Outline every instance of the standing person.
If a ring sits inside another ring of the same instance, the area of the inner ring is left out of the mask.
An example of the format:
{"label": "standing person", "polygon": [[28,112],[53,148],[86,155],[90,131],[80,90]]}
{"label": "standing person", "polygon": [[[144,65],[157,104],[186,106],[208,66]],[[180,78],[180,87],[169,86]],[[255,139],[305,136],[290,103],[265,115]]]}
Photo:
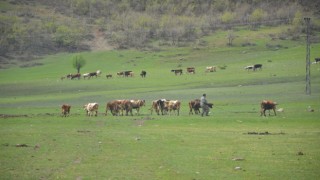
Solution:
{"label": "standing person", "polygon": [[202,109],[202,113],[201,116],[204,116],[204,113],[207,117],[209,112],[209,108],[206,98],[206,94],[203,94],[203,95],[200,100],[200,105]]}

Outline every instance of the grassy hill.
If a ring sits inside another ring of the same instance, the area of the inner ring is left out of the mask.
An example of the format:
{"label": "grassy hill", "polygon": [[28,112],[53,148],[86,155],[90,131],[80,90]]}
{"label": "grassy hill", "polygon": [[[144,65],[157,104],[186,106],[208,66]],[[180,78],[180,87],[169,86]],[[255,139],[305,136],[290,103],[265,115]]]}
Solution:
{"label": "grassy hill", "polygon": [[[103,73],[101,77],[85,80],[60,80],[62,76],[76,71],[72,66],[72,57],[76,54],[57,54],[30,62],[43,64],[23,69],[19,66],[0,70],[0,115],[0,153],[0,174],[4,179],[183,179],[276,179],[280,177],[286,179],[315,179],[319,174],[319,136],[320,91],[319,64],[311,64],[312,95],[305,95],[305,45],[304,41],[271,40],[270,34],[277,32],[280,28],[263,28],[258,31],[250,31],[242,28],[235,32],[239,36],[232,47],[226,46],[227,32],[221,31],[200,40],[206,45],[196,44],[192,47],[168,48],[161,51],[136,51],[132,50],[89,52],[80,53],[88,63],[81,69],[81,73],[90,72],[100,69]],[[103,115],[106,102],[115,99],[139,99],[146,99],[146,107],[142,108],[141,115],[115,117]],[[182,104],[180,116],[167,116],[150,115],[151,101],[159,98],[178,99]],[[188,114],[188,101],[200,97],[203,93],[207,94],[208,101],[215,104],[208,118]],[[283,108],[285,112],[278,112],[277,116],[260,117],[259,104],[262,99],[269,99],[279,102],[278,108]],[[87,118],[81,106],[88,102],[98,102],[100,105],[98,117]],[[176,76],[169,70],[179,68],[184,70],[190,66],[196,67],[196,73]],[[70,118],[60,118],[60,106],[64,102],[72,105]],[[263,70],[254,72],[245,70],[244,66],[257,63],[263,64]],[[116,71],[133,70],[136,77],[125,78],[116,76]],[[311,44],[311,60],[319,56],[318,51],[320,44]],[[211,73],[205,73],[205,66],[226,67]],[[147,78],[138,77],[141,70],[147,70]],[[112,79],[105,78],[105,74],[114,74]],[[265,134],[250,136],[250,132]],[[247,42],[255,45],[243,46]],[[23,143],[28,147],[18,147]]]}

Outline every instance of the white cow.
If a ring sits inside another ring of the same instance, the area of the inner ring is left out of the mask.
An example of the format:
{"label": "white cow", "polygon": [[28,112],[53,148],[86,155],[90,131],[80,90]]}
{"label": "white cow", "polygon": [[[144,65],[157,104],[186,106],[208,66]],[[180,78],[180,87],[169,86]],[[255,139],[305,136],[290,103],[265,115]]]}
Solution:
{"label": "white cow", "polygon": [[216,66],[209,66],[207,67],[206,68],[206,72],[216,72]]}
{"label": "white cow", "polygon": [[88,116],[93,116],[93,115],[95,111],[95,116],[99,115],[98,114],[98,107],[99,107],[98,103],[94,102],[96,103],[89,103],[83,106],[85,111],[86,111]]}

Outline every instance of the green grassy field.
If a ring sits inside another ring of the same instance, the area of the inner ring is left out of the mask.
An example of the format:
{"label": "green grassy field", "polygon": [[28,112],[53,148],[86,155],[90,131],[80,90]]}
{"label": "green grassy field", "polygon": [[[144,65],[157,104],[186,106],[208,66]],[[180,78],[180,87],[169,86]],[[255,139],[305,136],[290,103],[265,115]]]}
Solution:
{"label": "green grassy field", "polygon": [[[320,174],[320,121],[320,91],[319,64],[311,64],[311,95],[305,95],[305,42],[270,40],[268,34],[280,32],[280,28],[263,28],[257,31],[238,30],[240,37],[236,39],[234,47],[225,47],[226,32],[217,32],[215,36],[206,37],[207,46],[168,48],[158,52],[128,50],[124,51],[89,52],[80,54],[87,60],[86,66],[81,69],[82,73],[102,70],[103,76],[89,80],[60,80],[61,77],[74,72],[71,61],[73,54],[58,54],[36,60],[44,65],[27,68],[14,67],[0,70],[0,115],[0,179],[317,179]],[[141,109],[141,115],[115,117],[110,115],[104,116],[106,102],[116,99],[146,99],[146,106]],[[160,98],[179,99],[182,103],[180,116],[166,116],[150,115],[151,101]],[[208,101],[215,104],[208,118],[188,114],[189,110],[187,104],[192,99],[199,98],[203,93],[207,94]],[[283,108],[285,112],[278,112],[277,116],[260,117],[259,104],[262,99],[270,99],[278,102],[278,108]],[[98,117],[86,117],[82,107],[87,102],[98,102],[100,105]],[[190,66],[196,67],[196,74],[186,74],[176,76],[169,70],[179,68],[185,69]],[[64,118],[60,117],[60,105],[67,102],[72,105],[70,117]],[[116,77],[116,71],[132,70],[136,73],[134,78]],[[263,64],[263,70],[255,72],[243,70],[245,66],[258,63]],[[320,44],[311,44],[311,60],[319,56]],[[212,73],[205,73],[205,66],[226,66]],[[242,47],[241,42],[254,42],[256,46]],[[147,78],[138,77],[141,70],[147,70]],[[279,49],[266,48],[267,44],[281,45]],[[105,78],[105,74],[114,74],[112,79]],[[307,110],[313,109],[314,113]]]}

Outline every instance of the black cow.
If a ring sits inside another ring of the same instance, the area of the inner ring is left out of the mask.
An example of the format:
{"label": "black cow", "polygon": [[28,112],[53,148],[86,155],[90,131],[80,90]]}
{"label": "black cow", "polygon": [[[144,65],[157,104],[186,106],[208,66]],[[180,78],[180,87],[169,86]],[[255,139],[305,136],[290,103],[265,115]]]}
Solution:
{"label": "black cow", "polygon": [[142,78],[146,77],[146,73],[147,75],[146,71],[142,70],[140,74],[140,75]]}
{"label": "black cow", "polygon": [[178,75],[182,75],[183,70],[181,69],[175,69],[177,70],[172,70],[170,71],[175,73],[175,75],[180,74]]}
{"label": "black cow", "polygon": [[253,67],[253,69],[254,71],[258,69],[261,70],[262,68],[262,64],[255,64]]}

